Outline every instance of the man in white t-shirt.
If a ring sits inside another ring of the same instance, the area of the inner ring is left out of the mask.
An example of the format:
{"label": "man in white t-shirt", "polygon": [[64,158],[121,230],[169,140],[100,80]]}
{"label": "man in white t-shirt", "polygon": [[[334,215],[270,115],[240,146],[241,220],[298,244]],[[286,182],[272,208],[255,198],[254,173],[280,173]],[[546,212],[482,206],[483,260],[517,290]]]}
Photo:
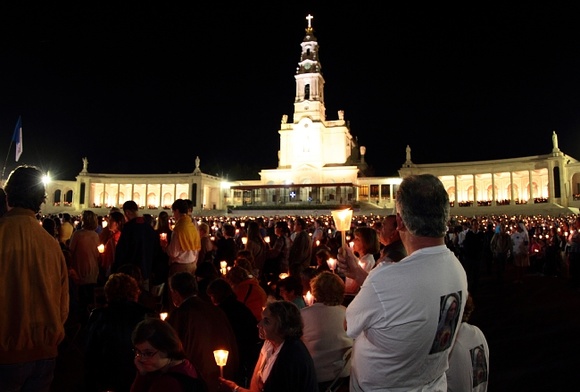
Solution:
{"label": "man in white t-shirt", "polygon": [[408,176],[400,185],[396,196],[397,226],[408,255],[397,263],[389,264],[381,263],[367,275],[358,265],[350,248],[340,249],[339,265],[348,277],[355,279],[361,283],[361,290],[346,309],[347,334],[355,340],[354,344],[350,383],[350,391],[446,391],[447,387],[445,372],[448,367],[448,359],[462,316],[467,297],[467,282],[465,272],[459,261],[444,243],[450,208],[448,196],[440,180],[431,174]]}

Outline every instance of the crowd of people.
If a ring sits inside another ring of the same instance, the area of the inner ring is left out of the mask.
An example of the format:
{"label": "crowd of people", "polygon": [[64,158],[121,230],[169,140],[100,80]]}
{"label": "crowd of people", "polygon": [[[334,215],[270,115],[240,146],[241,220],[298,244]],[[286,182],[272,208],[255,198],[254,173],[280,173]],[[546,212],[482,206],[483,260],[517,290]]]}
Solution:
{"label": "crowd of people", "polygon": [[[573,287],[579,288],[580,248],[580,216],[518,216],[450,217],[448,195],[437,177],[426,175],[405,177],[396,194],[396,214],[385,216],[354,216],[344,237],[337,231],[331,216],[193,217],[191,200],[176,199],[171,208],[155,217],[143,215],[135,201],[128,201],[102,218],[89,209],[74,217],[67,213],[44,217],[39,209],[46,196],[39,169],[24,165],[12,171],[1,194],[0,227],[0,304],[8,315],[0,323],[0,390],[50,391],[59,349],[72,325],[82,330],[77,339],[84,363],[82,391],[248,391],[487,390],[490,351],[481,330],[468,323],[482,273],[496,276],[498,285],[504,285],[506,265],[513,264],[518,272],[514,284],[523,284],[528,274],[566,275]],[[218,349],[229,351],[226,366],[219,366],[213,354]],[[153,298],[153,287],[165,287],[158,300]]]}

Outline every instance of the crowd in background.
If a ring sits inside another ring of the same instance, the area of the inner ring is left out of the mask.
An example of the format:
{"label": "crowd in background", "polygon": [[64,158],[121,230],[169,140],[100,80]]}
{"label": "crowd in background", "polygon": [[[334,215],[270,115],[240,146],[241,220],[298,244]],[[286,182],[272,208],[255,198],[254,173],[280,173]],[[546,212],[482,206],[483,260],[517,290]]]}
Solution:
{"label": "crowd in background", "polygon": [[[38,211],[31,215],[58,246],[66,263],[68,294],[68,313],[63,326],[65,334],[72,334],[84,360],[83,390],[148,391],[169,390],[290,390],[348,390],[354,339],[344,330],[348,306],[359,293],[367,278],[404,258],[407,254],[398,235],[399,216],[355,215],[345,236],[337,230],[331,215],[301,216],[193,217],[191,200],[177,199],[169,211],[163,211],[157,216],[142,214],[134,201],[127,202],[120,208],[112,208],[107,216],[99,216],[89,209],[74,217],[67,213],[45,216]],[[453,216],[447,222],[444,244],[456,257],[463,268],[470,298],[477,298],[479,279],[484,274],[496,276],[498,286],[524,283],[529,274],[569,276],[570,286],[578,288],[578,260],[580,253],[580,218],[573,214],[560,216]],[[447,317],[439,321],[468,322],[467,298],[464,294],[449,296],[444,307]],[[213,351],[219,348],[229,350],[228,363],[221,369],[215,361]],[[451,344],[442,337],[430,351],[447,353]],[[518,271],[515,282],[506,282],[505,268],[512,264]],[[357,269],[348,271],[349,256]],[[162,314],[168,314],[164,322],[151,321],[160,319]],[[336,258],[341,260],[343,268],[336,268]],[[352,309],[360,308],[360,301],[356,301]],[[456,324],[450,331],[455,337]]]}
{"label": "crowd in background", "polygon": [[[308,336],[319,334],[321,329],[315,327],[318,315],[305,303],[304,295],[314,292],[317,301],[324,304],[326,296],[335,296],[328,310],[344,308],[357,293],[358,285],[339,270],[331,272],[327,260],[337,257],[342,242],[331,215],[309,216],[287,216],[228,217],[191,217],[203,242],[193,275],[198,287],[197,296],[215,305],[224,306],[224,302],[245,306],[245,317],[227,312],[238,345],[241,369],[231,377],[240,385],[249,386],[262,343],[256,326],[261,319],[264,305],[277,300],[293,302],[302,312],[307,346],[315,364],[322,364],[321,368],[316,367],[319,385],[327,386],[334,381],[337,371],[341,379],[348,378],[347,360],[327,370],[328,361],[319,361],[320,349],[308,341]],[[513,282],[505,282],[507,266],[513,265],[516,252],[513,235],[523,231],[528,237],[526,245],[529,263],[522,266],[521,280],[512,283],[522,283],[527,275],[571,276],[569,263],[572,237],[576,230],[576,215],[550,216],[505,216],[455,217],[449,220],[445,242],[465,268],[471,294],[476,296],[478,281],[482,275],[494,275],[499,286]],[[97,219],[97,226],[88,225],[88,229],[96,232],[105,247],[103,254],[94,258],[97,268],[93,268],[92,283],[97,289],[111,279],[112,256],[123,226],[122,212],[114,209],[106,217],[92,217],[90,211],[74,217],[64,214],[38,217],[44,227],[55,226],[54,232],[67,256],[71,281],[71,320],[77,308],[79,319],[99,313],[101,304],[90,301],[83,291],[83,272],[74,261],[70,247],[74,235],[80,236],[88,219]],[[102,384],[113,371],[126,374],[124,384],[127,391],[132,382],[132,353],[128,351],[130,341],[128,335],[125,339],[126,363],[123,367],[87,352],[87,380],[96,385]],[[380,232],[385,217],[377,215],[355,215],[345,237],[351,248],[355,248],[355,233],[367,237],[366,229]],[[164,238],[160,243],[170,242],[175,222],[170,214],[162,212],[158,217],[145,218],[158,235]],[[169,284],[168,255],[162,251],[154,261],[151,285]],[[139,301],[147,310],[141,309],[139,319],[145,319],[147,315],[173,310],[174,306],[166,289],[161,307],[146,297]],[[308,246],[301,252],[308,262],[292,263],[289,254],[293,243],[301,232],[306,236]],[[332,341],[341,357],[350,352],[353,341],[345,334],[342,324],[335,320],[323,332],[331,330],[333,325],[342,330],[343,337]],[[369,272],[379,258],[384,245],[373,247],[356,246],[357,257],[370,261]],[[319,279],[338,279],[336,293],[332,295],[326,284],[324,293],[318,288],[311,286],[320,272],[328,272]],[[344,313],[333,311],[323,319],[344,319]],[[131,274],[142,288],[143,279],[138,271]],[[117,348],[122,347],[117,340],[105,338]],[[111,309],[115,309],[115,301],[109,298],[106,302]],[[103,368],[100,374],[91,374],[99,367]],[[107,353],[106,358],[121,358]],[[73,229],[59,230],[64,225]],[[87,329],[89,338],[95,334]],[[88,350],[94,342],[89,341]]]}

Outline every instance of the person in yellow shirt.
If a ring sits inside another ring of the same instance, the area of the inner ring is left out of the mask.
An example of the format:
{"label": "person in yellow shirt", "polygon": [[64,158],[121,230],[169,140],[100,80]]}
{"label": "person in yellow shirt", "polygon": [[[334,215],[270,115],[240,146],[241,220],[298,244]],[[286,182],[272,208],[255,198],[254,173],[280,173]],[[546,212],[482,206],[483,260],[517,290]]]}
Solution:
{"label": "person in yellow shirt", "polygon": [[59,229],[59,241],[64,244],[68,246],[71,238],[74,231],[74,227],[72,221],[72,216],[68,213],[63,213],[62,223]]}
{"label": "person in yellow shirt", "polygon": [[176,222],[170,243],[166,246],[166,251],[169,256],[170,269],[169,270],[169,277],[178,272],[186,271],[193,274],[196,268],[200,249],[201,249],[201,241],[199,233],[188,213],[188,204],[186,200],[182,199],[177,199],[172,205],[173,214]]}

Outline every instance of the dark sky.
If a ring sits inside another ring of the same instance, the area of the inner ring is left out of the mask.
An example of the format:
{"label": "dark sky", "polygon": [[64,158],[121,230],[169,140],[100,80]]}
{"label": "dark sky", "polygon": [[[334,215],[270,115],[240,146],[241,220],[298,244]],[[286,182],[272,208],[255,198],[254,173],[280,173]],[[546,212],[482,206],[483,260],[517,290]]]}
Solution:
{"label": "dark sky", "polygon": [[337,119],[337,110],[344,110],[352,133],[367,150],[367,161],[379,176],[394,176],[404,161],[406,144],[411,146],[414,163],[429,163],[495,159],[550,153],[552,130],[557,131],[561,150],[580,159],[580,26],[577,6],[555,7],[547,3],[523,6],[478,4],[421,6],[417,2],[405,6],[386,3],[311,1],[273,2],[140,2],[79,2],[75,5],[1,4],[0,15],[0,159],[7,159],[7,174],[14,166],[14,145],[6,155],[18,116],[22,114],[24,151],[19,163],[35,164],[61,179],[72,179],[82,168],[81,157],[88,156],[90,172],[135,173],[192,172],[196,155],[200,155],[202,171],[235,179],[237,173],[249,173],[256,178],[260,168],[276,168],[280,120],[284,113],[292,117],[296,70],[308,12],[314,16],[313,25],[320,47],[328,120]]}

